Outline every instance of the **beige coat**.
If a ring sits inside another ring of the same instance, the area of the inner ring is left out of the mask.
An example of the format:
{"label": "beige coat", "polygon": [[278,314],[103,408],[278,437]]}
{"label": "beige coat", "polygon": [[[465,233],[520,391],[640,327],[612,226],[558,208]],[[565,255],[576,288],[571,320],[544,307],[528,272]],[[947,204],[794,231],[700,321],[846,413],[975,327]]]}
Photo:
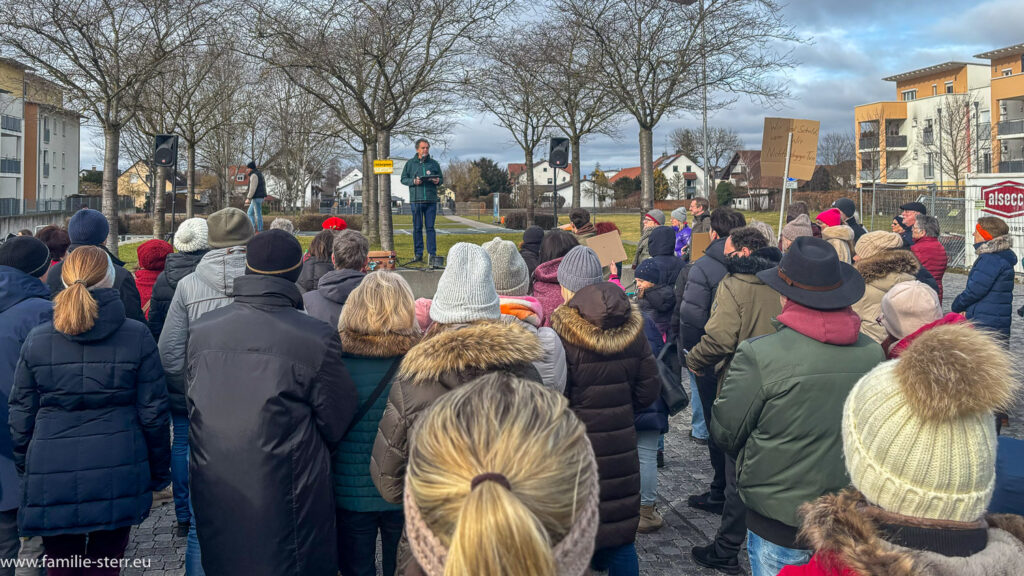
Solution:
{"label": "beige coat", "polygon": [[822,227],[822,239],[826,240],[836,251],[841,261],[849,264],[853,264],[854,244],[855,235],[852,228],[846,225],[827,227]]}
{"label": "beige coat", "polygon": [[869,258],[861,260],[855,264],[855,268],[860,272],[865,282],[865,295],[853,306],[853,310],[861,317],[861,332],[880,344],[888,337],[885,328],[878,323],[877,319],[881,313],[881,302],[886,293],[898,283],[914,280],[920,266],[915,256],[907,250],[898,249],[883,251]]}

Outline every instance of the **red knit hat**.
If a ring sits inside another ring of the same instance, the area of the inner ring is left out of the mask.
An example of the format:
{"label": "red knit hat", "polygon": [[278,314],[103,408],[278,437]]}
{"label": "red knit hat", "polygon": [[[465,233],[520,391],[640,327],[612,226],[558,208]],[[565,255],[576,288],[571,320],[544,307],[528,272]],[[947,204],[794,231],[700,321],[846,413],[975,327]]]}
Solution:
{"label": "red knit hat", "polygon": [[147,270],[162,271],[165,266],[165,261],[168,254],[173,253],[173,247],[168,242],[158,239],[152,239],[141,244],[137,249],[137,253],[140,267]]}
{"label": "red knit hat", "polygon": [[831,227],[843,225],[843,219],[841,211],[837,208],[832,208],[817,215],[815,219]]}
{"label": "red knit hat", "polygon": [[338,231],[347,229],[347,222],[343,219],[339,217],[333,216],[328,218],[323,222],[322,227],[323,230],[336,230]]}

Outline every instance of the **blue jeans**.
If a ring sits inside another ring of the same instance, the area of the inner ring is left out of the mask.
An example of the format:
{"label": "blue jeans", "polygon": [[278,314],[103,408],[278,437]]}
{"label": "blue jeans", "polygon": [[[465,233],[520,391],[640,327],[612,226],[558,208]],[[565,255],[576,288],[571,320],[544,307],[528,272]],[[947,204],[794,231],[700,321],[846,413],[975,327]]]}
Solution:
{"label": "blue jeans", "polygon": [[172,414],[172,421],[173,439],[171,449],[172,492],[174,500],[176,520],[180,523],[189,523],[192,517],[189,506],[189,447],[188,438],[189,422],[186,415]]}
{"label": "blue jeans", "polygon": [[747,546],[751,569],[751,576],[776,576],[785,566],[800,566],[808,563],[813,555],[813,550],[806,550],[792,549],[777,545],[762,538],[747,530]]}
{"label": "blue jeans", "polygon": [[696,438],[704,440],[708,439],[709,433],[697,385],[696,378],[693,373],[684,367],[684,369],[689,378],[690,384],[691,397],[690,404],[692,412],[692,417],[691,421],[692,427],[692,435]]}
{"label": "blue jeans", "polygon": [[395,575],[397,563],[397,552],[404,525],[404,515],[402,510],[374,512],[356,512],[337,508],[336,512],[337,528],[337,544],[340,576],[376,576],[376,544],[379,531],[382,544],[382,575]]}
{"label": "blue jeans", "polygon": [[639,464],[641,481],[641,505],[647,506],[655,504],[658,486],[657,465],[657,456],[660,432],[655,430],[637,430],[637,437]]}
{"label": "blue jeans", "polygon": [[639,560],[634,542],[627,545],[596,550],[591,561],[592,568],[597,571],[607,571],[609,576],[639,576]]}
{"label": "blue jeans", "polygon": [[[197,535],[196,522],[192,521],[187,538],[186,547],[185,562],[186,576],[206,576],[201,563],[201,553]],[[189,511],[194,519],[194,514],[191,499],[189,499]]]}
{"label": "blue jeans", "polygon": [[412,204],[414,253],[417,258],[423,257],[424,247],[422,235],[424,225],[426,229],[426,242],[427,254],[431,256],[436,255],[436,246],[435,223],[437,208],[437,204],[432,202],[417,202]]}
{"label": "blue jeans", "polygon": [[247,214],[256,231],[262,231],[263,227],[262,208],[263,198],[253,198],[247,211]]}

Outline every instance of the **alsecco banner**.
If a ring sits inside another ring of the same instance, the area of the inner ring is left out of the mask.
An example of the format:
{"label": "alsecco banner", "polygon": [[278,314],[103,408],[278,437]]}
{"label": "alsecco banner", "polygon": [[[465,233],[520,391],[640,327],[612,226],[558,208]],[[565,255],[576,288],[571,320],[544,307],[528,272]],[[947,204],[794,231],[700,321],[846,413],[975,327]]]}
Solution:
{"label": "alsecco banner", "polygon": [[[980,217],[991,216],[1001,218],[1007,222],[1013,242],[1013,250],[1019,257],[1024,256],[1024,177],[1010,176],[1003,174],[987,174],[968,177],[966,189],[966,204],[967,212],[964,223],[965,247],[965,263],[972,264],[976,258],[972,239],[975,225]],[[1024,274],[1024,265],[1019,261],[1016,270],[1018,274]]]}

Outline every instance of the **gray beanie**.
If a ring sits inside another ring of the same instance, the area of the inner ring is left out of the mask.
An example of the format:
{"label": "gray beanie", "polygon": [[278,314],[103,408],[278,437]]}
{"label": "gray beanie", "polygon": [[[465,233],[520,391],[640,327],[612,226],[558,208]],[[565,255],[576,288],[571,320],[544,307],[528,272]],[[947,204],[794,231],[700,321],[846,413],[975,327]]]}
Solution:
{"label": "gray beanie", "polygon": [[491,241],[483,243],[482,247],[488,254],[490,258],[495,289],[499,295],[510,296],[526,296],[529,288],[529,270],[523,258],[519,253],[515,243],[496,237]]}
{"label": "gray beanie", "polygon": [[466,243],[457,243],[448,252],[446,266],[439,281],[430,309],[430,318],[435,322],[443,324],[467,323],[478,320],[496,320],[501,318],[499,298],[494,286],[490,259],[484,249],[477,245]]}
{"label": "gray beanie", "polygon": [[812,236],[812,227],[808,214],[801,214],[783,227],[781,236],[792,242],[798,237],[807,236]]}
{"label": "gray beanie", "polygon": [[682,223],[687,223],[687,209],[683,206],[681,206],[671,211],[671,218],[675,219]]}
{"label": "gray beanie", "polygon": [[560,286],[574,293],[587,286],[602,282],[603,278],[602,268],[597,254],[590,248],[586,246],[575,246],[562,259],[558,267],[557,278]]}
{"label": "gray beanie", "polygon": [[246,213],[236,208],[228,207],[211,214],[207,220],[209,246],[216,249],[247,245],[255,234],[253,226]]}
{"label": "gray beanie", "polygon": [[653,209],[646,213],[645,217],[650,219],[654,221],[660,226],[665,225],[666,218],[664,212],[659,209]]}

